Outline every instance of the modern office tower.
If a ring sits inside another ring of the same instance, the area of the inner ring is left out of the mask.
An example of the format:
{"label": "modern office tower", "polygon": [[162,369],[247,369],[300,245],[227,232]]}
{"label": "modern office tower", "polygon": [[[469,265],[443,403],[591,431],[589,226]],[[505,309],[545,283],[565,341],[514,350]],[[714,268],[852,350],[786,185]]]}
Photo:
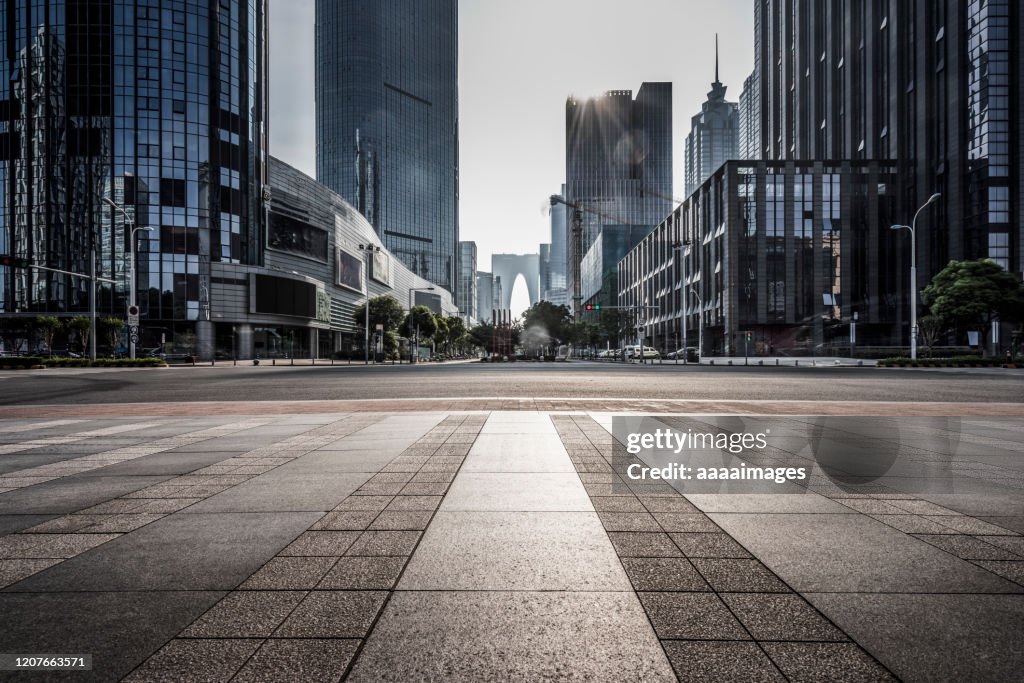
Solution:
{"label": "modern office tower", "polygon": [[[1020,229],[1024,183],[1020,153],[1024,135],[1024,119],[1017,108],[1024,83],[1024,5],[1016,0],[937,0],[930,2],[879,0],[872,2],[818,2],[810,0],[759,0],[755,5],[757,38],[756,71],[760,81],[761,146],[770,160],[850,159],[898,161],[900,172],[895,192],[900,202],[896,220],[906,224],[934,192],[942,193],[942,201],[921,215],[917,235],[919,288],[951,259],[991,258],[1011,271],[1020,272],[1024,238]],[[894,245],[903,255],[902,269],[909,268],[909,243]],[[901,290],[905,308],[909,287]]]}
{"label": "modern office tower", "polygon": [[[0,64],[4,79],[0,97],[0,252],[19,255],[51,268],[88,274],[91,248],[97,252],[97,272],[118,282],[99,287],[98,307],[102,315],[124,316],[128,288],[135,285],[144,318],[142,346],[178,335],[199,335],[199,347],[211,348],[211,266],[218,264],[260,264],[264,231],[262,196],[267,180],[266,4],[264,0],[222,0],[216,3],[146,0],[129,3],[76,0],[4,0],[0,37]],[[42,270],[3,268],[0,307],[6,313],[80,314],[89,309],[87,280]],[[133,227],[152,229],[137,231],[138,254],[135,284],[128,282],[125,264]]]}
{"label": "modern office tower", "polygon": [[[549,282],[548,289],[552,291],[561,290],[563,299],[566,285],[566,275],[568,267],[567,259],[568,221],[568,210],[564,203],[555,203],[550,208],[550,253]],[[560,196],[564,199],[566,190],[564,183],[561,188]],[[544,298],[552,302],[552,294],[545,293]]]}
{"label": "modern office tower", "polygon": [[760,138],[759,85],[756,71],[745,79],[744,86],[739,98],[739,158],[745,160],[761,159]]}
{"label": "modern office tower", "polygon": [[462,317],[466,320],[475,319],[477,315],[478,303],[477,278],[477,244],[472,241],[460,241],[459,274],[458,291],[456,295]]}
{"label": "modern office tower", "polygon": [[736,159],[739,153],[739,110],[737,104],[725,100],[727,88],[719,80],[717,37],[716,38],[715,79],[700,112],[691,118],[691,131],[686,139],[685,154],[685,193],[688,197],[697,187],[726,161]]}
{"label": "modern office tower", "polygon": [[[672,116],[672,83],[643,83],[634,100],[632,90],[611,91],[603,96],[589,99],[568,98],[566,105],[566,176],[565,199],[572,204],[579,202],[582,208],[583,228],[578,251],[571,230],[567,231],[567,288],[570,298],[580,295],[574,272],[605,225],[641,226],[648,232],[671,212],[673,191]],[[572,301],[574,309],[581,301]]]}
{"label": "modern office tower", "polygon": [[384,3],[361,0],[316,0],[316,56],[317,178],[349,201],[371,222],[385,245],[415,273],[453,292],[457,289],[458,233],[458,0],[390,0]]}
{"label": "modern office tower", "polygon": [[481,323],[490,322],[492,310],[496,307],[494,301],[494,278],[492,273],[478,271],[476,275],[477,287],[477,310],[476,317]]}

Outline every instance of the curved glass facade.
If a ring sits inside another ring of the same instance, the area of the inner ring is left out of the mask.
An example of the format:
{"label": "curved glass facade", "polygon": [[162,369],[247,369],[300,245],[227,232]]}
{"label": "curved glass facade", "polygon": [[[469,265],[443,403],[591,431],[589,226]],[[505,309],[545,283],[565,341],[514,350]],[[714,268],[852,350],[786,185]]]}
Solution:
{"label": "curved glass facade", "polygon": [[[259,264],[262,258],[263,192],[267,174],[266,0],[49,0],[0,0],[5,20],[0,26],[0,65],[5,78],[0,105],[0,252],[20,255],[52,268],[87,274],[91,247],[97,250],[99,274],[117,283],[99,286],[98,310],[123,316],[128,292],[127,253],[132,225],[153,229],[137,231],[137,297],[148,332],[158,335],[208,319],[211,263]],[[3,269],[2,310],[11,313],[74,314],[88,309],[88,283],[81,278],[35,270]],[[107,198],[122,206],[123,214],[104,203]]]}
{"label": "curved glass facade", "polygon": [[345,198],[369,220],[388,249],[413,272],[452,292],[456,291],[458,252],[458,0],[392,0],[371,3],[364,0],[318,0],[316,7],[316,53],[317,179]]}

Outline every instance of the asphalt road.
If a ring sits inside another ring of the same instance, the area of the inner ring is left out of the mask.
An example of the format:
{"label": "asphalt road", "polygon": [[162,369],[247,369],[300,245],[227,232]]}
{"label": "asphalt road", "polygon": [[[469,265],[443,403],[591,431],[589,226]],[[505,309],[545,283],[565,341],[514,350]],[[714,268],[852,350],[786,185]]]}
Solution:
{"label": "asphalt road", "polygon": [[578,362],[565,364],[520,363],[496,366],[477,363],[429,364],[414,366],[265,366],[176,367],[161,369],[58,369],[1,373],[4,389],[0,396],[0,405],[65,404],[203,401],[313,400],[496,397],[761,400],[862,401],[1024,402],[1024,371],[888,369],[866,368],[707,367],[666,365],[640,366]]}

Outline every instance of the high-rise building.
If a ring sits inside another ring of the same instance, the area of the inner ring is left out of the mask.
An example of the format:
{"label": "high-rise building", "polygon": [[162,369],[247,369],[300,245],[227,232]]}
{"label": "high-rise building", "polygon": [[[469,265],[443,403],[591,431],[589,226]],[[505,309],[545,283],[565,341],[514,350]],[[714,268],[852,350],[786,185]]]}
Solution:
{"label": "high-rise building", "polygon": [[756,71],[745,79],[743,89],[739,98],[739,143],[738,147],[739,159],[748,160],[761,159],[760,139],[759,84]]}
{"label": "high-rise building", "polygon": [[374,226],[385,245],[415,273],[454,293],[458,276],[458,0],[391,0],[382,3],[359,0],[316,0],[316,56],[317,178],[353,204]]}
{"label": "high-rise building", "polygon": [[477,279],[477,244],[472,241],[460,241],[459,275],[458,290],[456,296],[463,319],[473,319],[477,318],[478,302]]}
{"label": "high-rise building", "polygon": [[[0,25],[0,70],[4,75],[0,101],[0,250],[59,270],[88,273],[91,248],[96,250],[99,272],[117,283],[99,287],[98,307],[102,315],[124,316],[129,286],[125,264],[133,227],[138,227],[137,292],[147,333],[170,339],[176,334],[198,335],[200,348],[212,349],[213,327],[210,314],[211,268],[219,264],[260,265],[265,229],[262,197],[267,180],[266,0],[226,0],[216,3],[151,0],[129,3],[78,0],[3,0],[4,20]],[[39,270],[6,268],[3,273],[0,308],[4,313],[69,315],[88,311],[88,284],[81,278]]]}
{"label": "high-rise building", "polygon": [[488,272],[478,271],[476,275],[477,287],[477,310],[476,317],[481,322],[488,322],[491,320],[492,310],[496,308],[494,286],[494,278],[493,274]]}
{"label": "high-rise building", "polygon": [[[566,276],[568,265],[567,261],[568,219],[568,211],[564,203],[556,202],[550,206],[550,248],[549,257],[548,290],[544,292],[544,298],[549,301],[553,301],[553,297],[559,295],[555,292],[561,289],[561,298],[565,299]],[[560,195],[564,200],[566,189],[563,183]]]}
{"label": "high-rise building", "polygon": [[[566,105],[566,176],[565,199],[571,204],[579,203],[582,207],[583,229],[578,252],[571,234],[567,234],[567,289],[572,297],[580,296],[580,284],[574,273],[605,225],[642,226],[648,233],[672,211],[673,185],[672,122],[672,83],[643,83],[634,100],[632,90],[611,91],[603,96],[589,99],[568,98]],[[573,301],[574,308],[580,306],[581,301]]]}
{"label": "high-rise building", "polygon": [[687,197],[725,162],[737,158],[739,151],[739,109],[737,104],[725,100],[727,87],[721,83],[719,76],[718,50],[716,36],[715,79],[700,112],[691,118],[691,130],[686,140],[685,153],[685,193]]}
{"label": "high-rise building", "polygon": [[[756,51],[755,73],[760,83],[760,145],[770,160],[895,160],[898,164],[898,222],[909,223],[917,207],[938,191],[942,201],[921,216],[917,238],[919,287],[923,287],[950,259],[990,258],[1010,270],[1020,272],[1024,238],[1020,229],[1024,184],[1020,153],[1024,138],[1024,119],[1016,108],[1024,85],[1024,6],[1016,0],[939,0],[913,3],[897,0],[866,2],[821,2],[809,0],[759,0],[755,3]],[[909,263],[909,244],[901,250]]]}

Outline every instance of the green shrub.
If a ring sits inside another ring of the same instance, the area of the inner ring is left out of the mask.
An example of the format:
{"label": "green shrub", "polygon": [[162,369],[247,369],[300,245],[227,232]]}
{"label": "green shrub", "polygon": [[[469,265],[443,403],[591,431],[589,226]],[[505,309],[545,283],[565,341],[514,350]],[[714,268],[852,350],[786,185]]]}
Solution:
{"label": "green shrub", "polygon": [[0,369],[25,369],[40,365],[44,363],[44,359],[37,357],[4,357],[0,359]]}

